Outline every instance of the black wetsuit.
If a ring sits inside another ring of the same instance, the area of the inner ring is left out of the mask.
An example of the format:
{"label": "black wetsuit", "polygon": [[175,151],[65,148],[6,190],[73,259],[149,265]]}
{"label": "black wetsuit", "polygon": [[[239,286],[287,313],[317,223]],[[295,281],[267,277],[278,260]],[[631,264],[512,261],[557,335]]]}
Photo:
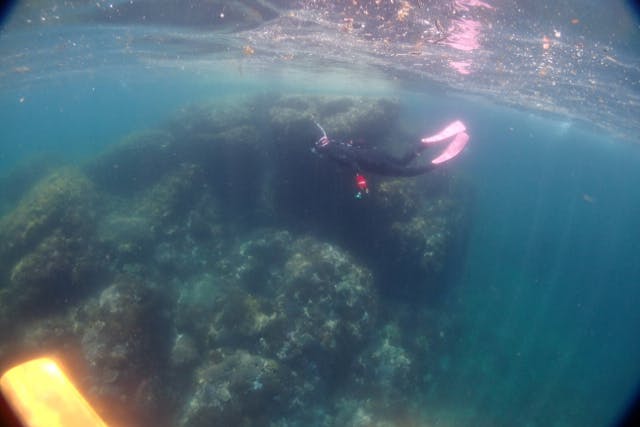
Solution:
{"label": "black wetsuit", "polygon": [[341,164],[353,168],[355,172],[371,173],[388,176],[402,176],[407,177],[420,175],[429,172],[437,166],[430,163],[422,165],[409,165],[413,160],[417,158],[427,145],[420,143],[417,144],[403,156],[399,158],[384,152],[380,151],[374,147],[365,147],[348,143],[337,142],[332,140],[322,145],[320,140],[316,145],[315,151],[320,154],[336,161]]}

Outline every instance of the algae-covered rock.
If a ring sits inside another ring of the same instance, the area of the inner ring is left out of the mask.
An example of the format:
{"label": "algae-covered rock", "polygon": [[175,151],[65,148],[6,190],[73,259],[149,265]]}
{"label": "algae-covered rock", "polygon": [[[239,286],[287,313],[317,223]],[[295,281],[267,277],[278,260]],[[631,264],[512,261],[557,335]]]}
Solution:
{"label": "algae-covered rock", "polygon": [[141,258],[149,249],[153,244],[155,237],[154,229],[151,224],[149,218],[132,213],[134,212],[127,213],[120,211],[114,211],[102,219],[99,224],[98,231],[98,237],[102,243],[106,245],[111,256],[117,259],[124,259],[129,260]]}
{"label": "algae-covered rock", "polygon": [[200,167],[192,164],[181,164],[161,178],[145,192],[134,195],[126,199],[113,201],[111,205],[112,211],[102,218],[98,227],[98,236],[101,242],[107,245],[113,256],[120,260],[138,260],[150,255],[152,249],[158,240],[170,233],[176,233],[177,225],[193,207],[197,199],[202,196],[203,186]]}
{"label": "algae-covered rock", "polygon": [[0,176],[0,216],[6,212],[35,184],[44,176],[49,174],[53,169],[61,166],[62,162],[54,153],[39,153],[22,161],[13,167],[7,173]]}
{"label": "algae-covered rock", "polygon": [[274,287],[282,284],[283,279],[281,275],[282,267],[290,255],[292,240],[292,236],[289,232],[282,230],[260,230],[238,244],[236,250],[225,265],[227,274],[241,283],[245,289],[263,295],[271,293]]}
{"label": "algae-covered rock", "polygon": [[377,185],[374,192],[371,193],[371,199],[376,204],[376,208],[380,210],[379,214],[384,213],[389,220],[398,220],[410,218],[411,216],[415,215],[420,206],[420,203],[423,199],[419,191],[419,187],[415,179],[409,179],[395,178],[381,180]]}
{"label": "algae-covered rock", "polygon": [[92,247],[87,247],[86,243],[81,237],[71,236],[66,236],[59,230],[55,230],[52,234],[46,237],[37,245],[35,249],[20,259],[13,267],[10,274],[8,286],[0,292],[0,302],[23,310],[27,308],[32,309],[40,308],[49,311],[51,307],[62,302],[68,301],[86,292],[95,281],[94,275],[100,272],[101,266],[98,260],[99,255]]}
{"label": "algae-covered rock", "polygon": [[290,397],[289,374],[288,370],[275,360],[252,354],[242,350],[219,353],[213,361],[206,363],[197,370],[195,380],[195,388],[184,409],[180,421],[180,426],[201,427],[213,425],[230,426],[258,426],[268,424],[268,420],[281,411]]}
{"label": "algae-covered rock", "polygon": [[163,410],[159,405],[166,401],[167,386],[160,378],[167,378],[161,370],[168,358],[170,346],[170,325],[166,316],[167,306],[167,295],[153,283],[131,275],[124,275],[117,278],[97,296],[75,311],[70,318],[74,333],[78,338],[84,361],[89,371],[90,384],[84,384],[99,401],[108,402],[113,409],[123,402],[129,403],[119,410],[113,410],[114,414],[132,414],[154,417]]}
{"label": "algae-covered rock", "polygon": [[225,346],[240,347],[252,349],[260,349],[259,339],[272,336],[282,325],[283,320],[273,303],[268,298],[261,298],[239,289],[232,289],[219,296],[212,301],[215,314],[214,318],[207,332],[207,341],[216,346]]}
{"label": "algae-covered rock", "polygon": [[179,164],[181,160],[177,159],[178,151],[174,137],[169,133],[158,129],[135,133],[126,137],[120,142],[111,146],[103,153],[88,163],[84,169],[87,174],[100,189],[118,193],[129,193],[147,187],[159,179],[170,170]]}
{"label": "algae-covered rock", "polygon": [[[189,106],[184,108],[160,128],[132,133],[117,143],[110,146],[102,153],[85,165],[84,169],[99,189],[118,195],[129,195],[133,193],[147,190],[183,164],[196,165],[208,175],[211,174],[211,181],[221,181],[228,180],[237,172],[239,178],[251,177],[251,173],[245,174],[238,171],[255,170],[261,163],[254,161],[260,152],[259,145],[264,140],[255,118],[256,110],[255,105],[247,105],[247,101],[244,97],[242,101],[234,102],[228,100]],[[234,180],[238,187],[242,185],[243,180]]]}
{"label": "algae-covered rock", "polygon": [[375,218],[378,229],[376,235],[383,244],[379,247],[384,249],[385,255],[372,253],[373,257],[385,256],[388,262],[389,271],[405,272],[422,283],[433,282],[444,269],[451,250],[458,242],[463,229],[465,214],[465,201],[464,196],[452,190],[449,178],[434,171],[431,175],[409,179],[397,178],[380,180],[371,192],[370,199],[374,207],[370,215]]}
{"label": "algae-covered rock", "polygon": [[380,406],[380,402],[375,398],[369,396],[361,397],[346,396],[342,398],[335,404],[335,408],[332,412],[331,421],[326,424],[332,427],[346,426],[355,427],[421,427],[427,425],[421,415],[425,408],[416,407],[416,401],[415,396],[404,396],[406,405],[391,408]]}
{"label": "algae-covered rock", "polygon": [[8,319],[30,320],[28,330],[0,334],[0,358],[3,362],[10,346],[26,353],[75,349],[87,390],[126,412],[147,411],[155,420],[141,423],[191,426],[218,425],[400,425],[402,417],[405,396],[422,391],[438,360],[430,351],[438,345],[435,323],[399,319],[396,311],[378,303],[380,293],[403,288],[415,300],[421,289],[439,281],[451,248],[460,232],[465,207],[446,173],[408,179],[368,176],[371,192],[362,199],[354,198],[353,172],[310,152],[321,133],[314,121],[322,125],[332,138],[382,146],[400,138],[398,102],[378,98],[269,95],[230,103],[226,100],[185,109],[161,129],[133,135],[86,164],[83,171],[71,168],[57,170],[37,182],[17,206],[0,220],[0,330],[9,331]]}
{"label": "algae-covered rock", "polygon": [[[350,373],[355,377],[352,384],[378,397],[378,402],[380,406],[388,407],[401,404],[407,394],[416,393],[422,384],[422,373],[417,369],[421,366],[414,359],[423,359],[429,356],[408,348],[403,341],[410,341],[412,337],[407,339],[399,329],[399,325],[395,322],[390,322],[384,326],[366,350],[359,355],[357,365],[358,369]],[[424,332],[412,330],[411,334],[418,336]]]}
{"label": "algae-covered rock", "polygon": [[203,182],[201,169],[198,165],[182,163],[174,171],[163,176],[161,180],[147,191],[137,202],[133,207],[134,215],[145,217],[149,219],[152,227],[158,227],[172,223],[189,209],[202,191]]}
{"label": "algae-covered rock", "polygon": [[[322,392],[342,378],[341,373],[347,372],[357,353],[365,344],[372,330],[376,318],[377,302],[370,271],[357,264],[344,250],[310,237],[296,237],[287,231],[265,230],[251,234],[239,242],[234,253],[218,263],[219,273],[182,288],[177,310],[179,322],[177,330],[188,332],[196,342],[205,344],[201,351],[243,351],[273,361],[291,373],[287,388],[292,400],[279,402],[286,408],[299,408],[308,402],[324,398]],[[248,425],[261,425],[255,418],[249,418]]]}
{"label": "algae-covered rock", "polygon": [[69,362],[77,360],[77,342],[66,313],[47,316],[42,313],[36,318],[28,320],[19,315],[13,318],[9,328],[4,326],[0,333],[0,366],[7,368],[37,357],[42,357],[43,354]]}
{"label": "algae-covered rock", "polygon": [[166,131],[172,134],[178,146],[176,161],[197,164],[205,175],[207,184],[224,207],[228,206],[229,218],[237,217],[239,212],[245,214],[259,209],[258,203],[262,198],[265,169],[267,165],[266,157],[271,149],[272,141],[270,130],[265,127],[262,117],[264,108],[259,97],[251,98],[240,97],[239,99],[225,99],[198,105],[191,105],[180,112],[166,125]]}
{"label": "algae-covered rock", "polygon": [[331,138],[342,139],[356,138],[371,143],[379,142],[392,131],[399,114],[399,104],[395,101],[382,98],[355,97],[343,96],[310,96],[295,95],[291,96],[283,96],[275,100],[269,111],[270,124],[278,135],[307,135],[311,132],[319,137],[318,131],[313,122],[320,122]]}
{"label": "algae-covered rock", "polygon": [[198,139],[203,140],[226,130],[248,125],[257,121],[256,115],[260,115],[259,107],[260,97],[255,97],[236,96],[238,97],[218,98],[213,101],[187,105],[181,109],[172,117],[168,120],[167,127],[180,141]]}
{"label": "algae-covered rock", "polygon": [[[308,237],[294,241],[291,247],[291,254],[284,267],[285,282],[283,291],[277,296],[278,305],[288,319],[296,319],[297,323],[288,325],[290,329],[282,347],[278,351],[278,356],[284,359],[295,359],[300,356],[314,360],[319,366],[332,365],[337,361],[343,362],[345,357],[344,350],[348,348],[355,349],[365,341],[371,329],[376,312],[376,300],[373,292],[371,272],[356,264],[348,254],[332,245]],[[321,358],[317,350],[322,350],[327,358]]]}
{"label": "algae-covered rock", "polygon": [[64,168],[53,172],[38,182],[19,204],[0,221],[0,276],[4,285],[0,291],[0,319],[6,319],[17,313],[28,316],[60,309],[59,303],[70,301],[87,292],[93,285],[101,280],[102,262],[101,253],[94,240],[96,209],[96,198],[92,184],[79,170],[71,168]]}
{"label": "algae-covered rock", "polygon": [[454,201],[448,198],[425,201],[423,208],[412,217],[405,221],[394,221],[390,228],[396,242],[398,250],[401,255],[410,257],[416,265],[420,267],[425,274],[436,274],[442,272],[449,252],[449,248],[453,245],[458,229],[457,221],[459,220]]}
{"label": "algae-covered rock", "polygon": [[[296,238],[285,231],[265,231],[240,244],[238,253],[232,258],[228,282],[232,288],[219,296],[210,331],[217,331],[215,335],[208,335],[213,343],[229,345],[235,337],[235,346],[247,342],[252,344],[251,350],[258,351],[294,365],[306,365],[310,363],[321,369],[349,362],[348,352],[342,351],[347,347],[354,349],[363,343],[372,327],[377,307],[370,272],[358,264],[344,251],[310,237]],[[238,288],[247,290],[239,293]]]}
{"label": "algae-covered rock", "polygon": [[5,266],[18,256],[31,248],[52,230],[59,229],[66,234],[80,235],[90,231],[96,214],[95,209],[95,195],[93,185],[79,170],[72,168],[64,168],[55,171],[43,178],[35,186],[19,203],[16,208],[3,217],[0,221],[0,265]]}
{"label": "algae-covered rock", "polygon": [[175,337],[171,350],[170,357],[170,362],[173,367],[182,368],[189,368],[199,360],[199,353],[198,348],[192,337],[188,334],[182,333],[178,333]]}
{"label": "algae-covered rock", "polygon": [[63,312],[50,315],[40,313],[39,317],[27,322],[22,314],[14,319],[14,333],[10,341],[1,340],[0,349],[0,363],[4,366],[16,359],[22,360],[46,354],[59,360],[67,367],[77,381],[77,385],[101,406],[108,421],[118,424],[135,421],[140,424],[161,425],[157,422],[170,411],[171,405],[177,405],[178,398],[172,395],[171,389],[180,387],[180,382],[175,380],[166,368],[170,352],[171,329],[167,314],[170,306],[167,292],[150,281],[129,275],[121,275],[97,294],[65,306]]}

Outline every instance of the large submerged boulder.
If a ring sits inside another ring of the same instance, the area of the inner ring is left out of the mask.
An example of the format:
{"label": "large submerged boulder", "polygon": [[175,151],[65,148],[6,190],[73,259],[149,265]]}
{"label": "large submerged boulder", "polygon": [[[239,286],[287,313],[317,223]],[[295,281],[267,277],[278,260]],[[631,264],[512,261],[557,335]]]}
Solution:
{"label": "large submerged boulder", "polygon": [[415,294],[416,286],[437,288],[448,263],[452,252],[461,244],[467,220],[466,205],[468,196],[452,185],[448,176],[435,171],[427,176],[416,177],[410,180],[399,178],[380,181],[371,197],[371,202],[374,206],[371,215],[379,226],[377,236],[379,245],[374,247],[371,256],[378,259],[385,258],[391,267],[388,271],[378,271],[388,281],[394,282],[394,286],[402,285],[408,294]]}
{"label": "large submerged boulder", "polygon": [[24,196],[26,192],[42,178],[53,170],[62,166],[62,160],[54,153],[37,153],[12,167],[8,172],[0,174],[0,215],[4,214],[12,208]]}
{"label": "large submerged boulder", "polygon": [[168,295],[153,282],[131,275],[122,275],[95,297],[70,314],[69,323],[80,345],[84,366],[88,367],[88,379],[84,385],[96,399],[115,409],[127,402],[127,407],[120,410],[112,410],[110,415],[125,416],[133,413],[140,417],[156,418],[155,413],[165,412],[160,404],[172,401],[167,398],[170,388],[166,381],[169,377],[163,370],[169,353],[170,341],[170,323],[167,313],[169,306]]}
{"label": "large submerged boulder", "polygon": [[382,98],[357,97],[341,96],[310,96],[295,95],[279,97],[272,102],[272,106],[268,110],[268,115],[271,127],[278,136],[284,138],[311,133],[320,137],[319,131],[314,122],[320,124],[332,138],[341,139],[347,139],[355,138],[372,143],[380,141],[394,130],[393,126],[398,118],[400,111],[398,101]]}
{"label": "large submerged boulder", "polygon": [[134,133],[126,137],[121,141],[111,146],[104,152],[87,163],[85,171],[99,189],[110,192],[121,193],[128,193],[145,188],[154,183],[180,163],[175,139],[170,133],[159,130],[149,130]]}
{"label": "large submerged boulder", "polygon": [[189,288],[183,288],[177,310],[177,327],[201,344],[200,352],[220,359],[205,363],[197,370],[199,379],[183,412],[183,425],[207,425],[206,420],[216,419],[227,426],[243,421],[250,425],[260,425],[261,412],[275,414],[297,408],[310,402],[325,399],[323,392],[335,385],[349,369],[357,353],[366,343],[376,318],[377,302],[370,272],[356,263],[349,255],[336,247],[309,237],[298,238],[286,231],[266,230],[255,234],[239,244],[234,254],[220,264],[221,271],[217,278],[209,278],[208,284],[198,280]]}
{"label": "large submerged boulder", "polygon": [[18,204],[15,208],[0,220],[0,314],[0,319],[8,320],[18,312],[21,316],[38,315],[61,309],[60,303],[69,301],[91,289],[91,285],[100,282],[99,273],[102,269],[101,254],[94,241],[94,232],[98,205],[93,185],[82,172],[74,168],[62,168],[51,173],[40,180]]}
{"label": "large submerged boulder", "polygon": [[157,244],[169,235],[174,233],[197,202],[202,197],[203,189],[202,170],[196,165],[183,163],[167,172],[145,191],[123,198],[111,200],[108,214],[104,215],[98,225],[98,238],[108,248],[110,255],[120,262],[129,262],[150,257]]}
{"label": "large submerged boulder", "polygon": [[249,353],[243,350],[237,350],[227,353],[221,352],[211,361],[206,363],[197,370],[195,378],[195,387],[178,425],[185,426],[234,425],[241,426],[266,425],[273,416],[277,414],[291,397],[292,391],[289,386],[290,374],[278,361]]}

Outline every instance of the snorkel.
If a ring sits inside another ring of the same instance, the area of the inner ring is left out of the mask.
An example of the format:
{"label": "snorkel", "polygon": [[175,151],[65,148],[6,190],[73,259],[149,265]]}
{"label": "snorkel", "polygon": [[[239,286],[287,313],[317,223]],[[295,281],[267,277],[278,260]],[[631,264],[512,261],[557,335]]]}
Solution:
{"label": "snorkel", "polygon": [[322,137],[317,141],[316,140],[315,146],[318,148],[322,148],[328,145],[330,141],[325,131],[322,126],[318,123],[314,122],[315,124],[319,129],[322,133]]}

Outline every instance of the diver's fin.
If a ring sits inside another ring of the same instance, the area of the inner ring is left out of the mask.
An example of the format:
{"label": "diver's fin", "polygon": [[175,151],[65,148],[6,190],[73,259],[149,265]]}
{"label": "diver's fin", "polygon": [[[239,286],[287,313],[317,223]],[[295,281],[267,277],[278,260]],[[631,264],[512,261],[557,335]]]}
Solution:
{"label": "diver's fin", "polygon": [[461,133],[466,131],[466,126],[460,120],[456,120],[448,125],[442,130],[436,134],[432,136],[423,138],[421,141],[426,144],[435,143],[445,140],[453,136]]}
{"label": "diver's fin", "polygon": [[431,161],[432,164],[438,164],[443,163],[457,156],[464,148],[469,140],[469,136],[466,132],[458,133],[449,145],[445,149],[440,155]]}

